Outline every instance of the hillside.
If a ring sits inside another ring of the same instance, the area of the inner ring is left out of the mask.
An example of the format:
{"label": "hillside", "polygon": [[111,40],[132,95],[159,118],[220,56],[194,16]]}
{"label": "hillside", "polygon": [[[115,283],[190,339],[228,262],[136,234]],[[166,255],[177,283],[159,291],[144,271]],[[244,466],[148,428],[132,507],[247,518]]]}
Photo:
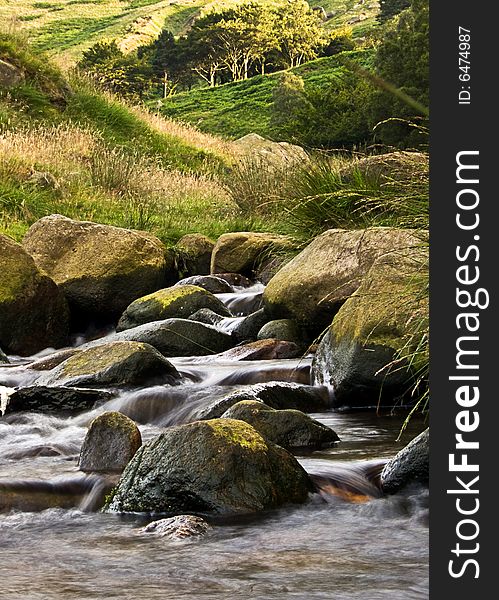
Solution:
{"label": "hillside", "polygon": [[[168,27],[173,33],[178,34],[185,30],[196,15],[209,10],[236,3],[238,0],[57,0],[46,1],[25,0],[0,0],[0,22],[21,31],[26,31],[37,49],[48,51],[61,66],[69,66],[76,61],[84,50],[100,40],[116,39],[123,51],[130,51],[156,37],[163,26]],[[372,24],[380,6],[378,0],[310,0],[311,6],[322,6],[328,17],[326,27],[335,27],[351,23],[355,33],[362,35]],[[261,0],[267,4],[274,0]]]}
{"label": "hillside", "polygon": [[[194,125],[203,131],[229,138],[236,139],[252,132],[271,137],[269,123],[271,115],[272,92],[282,73],[277,72],[263,76],[257,76],[245,81],[230,83],[213,88],[206,87],[178,94],[167,99],[163,103],[162,112],[165,116]],[[369,49],[343,53],[341,56],[325,57],[313,60],[291,71],[303,78],[306,87],[317,87],[324,88],[338,81],[345,69],[341,62],[344,56],[365,66],[369,66],[373,53]]]}

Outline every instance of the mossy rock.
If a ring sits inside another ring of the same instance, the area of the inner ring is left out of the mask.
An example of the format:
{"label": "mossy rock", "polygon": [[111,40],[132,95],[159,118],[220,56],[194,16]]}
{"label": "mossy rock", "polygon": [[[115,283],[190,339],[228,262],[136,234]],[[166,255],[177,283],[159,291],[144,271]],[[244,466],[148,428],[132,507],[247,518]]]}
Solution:
{"label": "mossy rock", "polygon": [[54,281],[39,269],[32,258],[21,246],[4,235],[0,235],[0,344],[7,353],[25,356],[33,354],[47,347],[61,347],[68,341],[69,327],[69,311],[63,294]]}
{"label": "mossy rock", "polygon": [[201,308],[208,308],[223,316],[232,316],[228,310],[221,301],[212,294],[200,287],[192,285],[180,285],[163,289],[138,299],[129,305],[119,320],[117,332],[132,328],[145,323],[173,318],[180,319],[186,319]]}
{"label": "mossy rock", "polygon": [[206,236],[201,234],[196,233],[194,234],[188,234],[182,237],[177,243],[174,249],[175,253],[177,269],[181,276],[206,275],[210,275],[211,257],[215,243]]}
{"label": "mossy rock", "polygon": [[80,387],[97,387],[105,385],[116,386],[135,386],[144,384],[163,383],[174,383],[180,379],[180,375],[170,362],[151,345],[145,343],[130,341],[115,341],[94,346],[83,350],[66,360],[52,370],[45,373],[36,380],[36,385]]}
{"label": "mossy rock", "polygon": [[418,346],[428,327],[428,259],[427,248],[419,247],[385,255],[377,259],[356,293],[342,306],[320,344],[312,365],[313,382],[334,387],[333,405],[337,407],[364,407],[382,405],[390,406],[405,399],[409,402],[415,400],[408,395],[412,390],[416,374],[422,370],[428,362],[427,345]]}
{"label": "mossy rock", "polygon": [[300,347],[306,345],[305,335],[303,331],[294,320],[290,319],[271,320],[263,326],[259,331],[257,335],[257,340],[262,340],[270,338],[280,340],[292,342],[296,344]]}
{"label": "mossy rock", "polygon": [[107,512],[135,512],[180,514],[187,512],[208,512],[224,514],[251,513],[280,506],[289,503],[304,503],[314,487],[307,474],[292,455],[282,448],[267,441],[251,426],[241,421],[229,419],[214,419],[170,428],[158,437],[140,448],[125,470],[108,507]]}
{"label": "mossy rock", "polygon": [[224,273],[239,273],[251,276],[262,262],[270,259],[275,254],[294,249],[294,245],[287,237],[268,233],[239,232],[223,234],[217,241],[212,253],[211,274]]}
{"label": "mossy rock", "polygon": [[429,427],[414,439],[406,446],[392,459],[386,464],[381,474],[381,484],[382,488],[385,493],[396,493],[412,483],[419,483],[427,486],[429,482],[429,464],[430,452],[429,429]]}
{"label": "mossy rock", "polygon": [[230,285],[223,279],[213,275],[196,275],[181,280],[174,286],[185,285],[194,285],[202,288],[214,294],[232,293],[234,291],[231,285]]}
{"label": "mossy rock", "polygon": [[23,246],[36,262],[64,291],[73,313],[82,319],[99,318],[117,318],[133,300],[165,286],[167,274],[166,249],[160,240],[147,233],[89,222],[75,221],[60,215],[50,215],[39,220],[29,229],[23,241]]}
{"label": "mossy rock", "polygon": [[120,412],[112,411],[101,414],[91,422],[81,449],[79,461],[79,470],[86,472],[122,472],[142,444],[141,434],[135,422]]}
{"label": "mossy rock", "polygon": [[291,318],[310,329],[311,333],[318,333],[331,323],[331,319],[341,306],[358,288],[376,259],[384,254],[393,253],[419,245],[420,241],[412,231],[399,229],[381,227],[363,230],[330,230],[315,238],[301,253],[288,263],[270,280],[263,295],[264,305],[267,311],[274,319]]}
{"label": "mossy rock", "polygon": [[339,440],[337,434],[330,428],[300,411],[291,409],[283,410],[276,410],[259,401],[253,400],[244,400],[235,404],[223,414],[221,418],[227,418],[245,421],[255,428],[265,439],[287,449],[296,449],[300,448],[317,449],[330,446]]}

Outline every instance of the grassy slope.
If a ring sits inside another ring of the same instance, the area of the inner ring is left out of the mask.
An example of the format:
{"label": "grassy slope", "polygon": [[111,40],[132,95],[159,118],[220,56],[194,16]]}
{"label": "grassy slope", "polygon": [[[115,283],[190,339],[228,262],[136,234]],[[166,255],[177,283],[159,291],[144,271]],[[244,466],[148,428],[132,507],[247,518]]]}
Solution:
{"label": "grassy slope", "polygon": [[[196,14],[236,3],[241,0],[174,0],[126,0],[0,0],[0,22],[13,24],[17,28],[28,32],[35,47],[50,52],[61,65],[68,66],[74,63],[85,49],[102,39],[116,39],[128,50],[155,37],[165,23],[176,34],[183,32]],[[361,34],[371,24],[378,9],[378,0],[365,0],[362,5],[356,0],[310,0],[311,6],[323,6],[327,12],[334,12],[334,16],[326,23],[326,27],[336,27],[344,24],[356,17],[368,17],[367,20],[354,24],[353,28]],[[258,0],[267,3],[272,3],[277,0]]]}
{"label": "grassy slope", "polygon": [[[269,136],[270,109],[272,101],[272,92],[279,79],[279,72],[264,76],[257,76],[246,81],[226,84],[215,88],[203,88],[179,94],[165,101],[163,111],[166,116],[193,124],[203,131],[235,139],[252,132],[265,136]],[[339,56],[319,58],[293,70],[303,78],[306,86],[327,86],[343,72]],[[344,53],[352,60],[357,60],[366,67],[373,53],[367,50]]]}

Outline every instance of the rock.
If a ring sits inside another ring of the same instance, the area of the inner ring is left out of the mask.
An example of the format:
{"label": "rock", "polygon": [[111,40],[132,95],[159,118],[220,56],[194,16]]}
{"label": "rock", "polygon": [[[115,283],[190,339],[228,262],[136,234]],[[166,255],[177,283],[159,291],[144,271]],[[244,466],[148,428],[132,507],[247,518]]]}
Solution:
{"label": "rock", "polygon": [[22,83],[25,78],[23,73],[20,69],[6,61],[0,59],[0,87],[8,88],[16,86]]}
{"label": "rock", "polygon": [[230,407],[221,417],[245,421],[251,425],[267,440],[287,449],[306,448],[318,449],[330,445],[339,440],[337,434],[331,429],[300,411],[291,409],[283,410],[276,410],[259,401],[251,400],[243,400]]}
{"label": "rock", "polygon": [[215,326],[222,322],[225,318],[209,309],[205,308],[200,309],[190,316],[188,320]]}
{"label": "rock", "polygon": [[253,282],[249,279],[243,275],[239,273],[217,273],[216,277],[225,281],[233,287],[248,288],[252,286]]}
{"label": "rock", "polygon": [[197,286],[189,285],[183,285],[163,289],[138,299],[129,305],[118,322],[117,332],[132,328],[145,323],[173,318],[186,319],[201,308],[208,308],[223,316],[232,316],[222,302],[211,293]]}
{"label": "rock", "polygon": [[103,390],[81,389],[76,388],[59,386],[55,387],[39,386],[30,386],[16,390],[10,397],[6,409],[6,413],[25,411],[48,413],[54,412],[69,411],[73,412],[90,410],[97,404],[102,404],[110,400],[115,396],[111,393]]}
{"label": "rock", "polygon": [[72,356],[80,352],[80,348],[66,348],[39,359],[29,364],[29,368],[34,371],[45,371],[50,370],[54,368]]}
{"label": "rock", "polygon": [[140,432],[134,421],[119,412],[107,412],[98,416],[92,421],[88,430],[81,449],[79,461],[79,470],[86,472],[122,472],[142,444],[142,440]]}
{"label": "rock", "polygon": [[10,362],[7,356],[2,350],[0,347],[0,363],[8,364]]}
{"label": "rock", "polygon": [[207,419],[219,418],[230,408],[239,402],[244,400],[259,401],[276,410],[292,409],[304,412],[318,412],[330,409],[329,399],[326,388],[322,388],[294,383],[272,382],[268,383],[250,385],[229,394],[211,403],[199,413],[198,418],[202,420]]}
{"label": "rock", "polygon": [[429,169],[429,158],[428,154],[416,152],[403,151],[370,156],[354,161],[340,172],[342,179],[348,181],[360,173],[363,177],[381,184],[385,184],[393,181],[402,182],[409,182],[415,178],[420,173],[427,174]]}
{"label": "rock", "polygon": [[88,348],[71,357],[50,371],[44,373],[36,380],[35,385],[81,387],[96,387],[105,385],[118,386],[133,386],[156,383],[174,383],[180,379],[179,373],[156,349],[149,344],[131,341],[114,341]]}
{"label": "rock", "polygon": [[262,261],[268,259],[273,253],[292,249],[293,245],[287,237],[268,233],[239,232],[224,234],[218,239],[212,252],[211,270],[212,274],[231,272],[241,273],[247,275],[251,275]]}
{"label": "rock", "polygon": [[7,353],[28,356],[48,347],[61,347],[67,342],[69,330],[69,312],[63,294],[54,281],[39,269],[32,258],[21,246],[4,235],[0,235],[0,344]]}
{"label": "rock", "polygon": [[211,529],[210,525],[203,519],[199,517],[191,515],[180,515],[171,518],[163,519],[150,523],[139,531],[139,533],[155,534],[162,537],[166,537],[172,540],[181,540],[194,537],[203,536]]}
{"label": "rock", "polygon": [[75,221],[59,215],[51,215],[36,222],[28,231],[23,241],[23,246],[33,257],[37,265],[57,282],[64,292],[74,314],[84,319],[96,317],[103,318],[117,318],[132,301],[164,286],[167,266],[165,255],[167,251],[160,240],[149,234],[96,223]]}
{"label": "rock", "polygon": [[297,358],[301,353],[300,348],[292,342],[283,341],[274,339],[265,339],[238,346],[218,355],[216,359],[226,360],[245,361],[268,360]]}
{"label": "rock", "polygon": [[274,320],[267,323],[260,329],[257,335],[258,340],[262,340],[271,338],[295,343],[298,347],[303,347],[305,335],[304,333],[294,320],[288,319],[281,319],[279,320]]}
{"label": "rock", "polygon": [[137,451],[134,457],[125,470],[112,499],[107,508],[107,512],[163,512],[177,514],[188,512],[210,512],[226,514],[249,513],[276,507],[288,503],[303,503],[312,489],[311,480],[293,456],[283,449],[265,440],[249,425],[243,422],[229,419],[216,419],[172,427]]}
{"label": "rock", "polygon": [[424,367],[428,359],[426,352],[422,351],[412,356],[427,326],[428,316],[428,295],[424,293],[428,279],[428,262],[427,251],[423,248],[413,248],[382,256],[376,261],[356,293],[341,308],[319,346],[313,362],[312,377],[314,382],[332,386],[334,390],[333,407],[363,407],[398,404],[405,396],[411,401],[410,393],[414,385],[414,374]]}
{"label": "rock", "polygon": [[265,308],[274,319],[291,318],[311,329],[313,333],[318,333],[327,326],[344,301],[356,291],[372,265],[377,258],[387,253],[397,253],[403,249],[420,245],[420,241],[412,231],[389,228],[378,227],[364,230],[329,230],[314,239],[308,246],[273,277],[266,288],[263,296]]}
{"label": "rock", "polygon": [[190,275],[210,275],[211,256],[215,243],[207,237],[201,234],[189,234],[182,237],[176,244],[175,249],[177,269],[179,273]]}
{"label": "rock", "polygon": [[265,162],[278,166],[285,164],[294,165],[302,165],[308,163],[310,159],[307,153],[302,147],[285,142],[274,142],[263,137],[255,133],[250,133],[232,142],[241,150],[243,156],[255,157],[257,159],[265,159]]}
{"label": "rock", "polygon": [[220,331],[209,325],[185,319],[167,319],[163,321],[156,321],[123,331],[109,337],[109,341],[131,341],[144,342],[154,347],[165,357],[188,356],[203,356],[223,352],[233,345],[232,337],[228,334]]}
{"label": "rock", "polygon": [[213,294],[228,293],[232,293],[233,289],[231,285],[227,283],[224,279],[211,275],[206,275],[202,276],[199,275],[193,276],[183,279],[176,284],[175,287],[181,285],[193,285],[205,289]]}
{"label": "rock", "polygon": [[231,331],[231,333],[234,339],[239,342],[256,340],[259,331],[270,319],[264,308],[256,311],[242,319]]}
{"label": "rock", "polygon": [[381,475],[381,485],[384,492],[389,494],[396,493],[409,484],[416,482],[428,485],[429,479],[429,454],[430,450],[429,439],[429,428],[428,428],[414,439],[406,446],[392,459],[385,466]]}

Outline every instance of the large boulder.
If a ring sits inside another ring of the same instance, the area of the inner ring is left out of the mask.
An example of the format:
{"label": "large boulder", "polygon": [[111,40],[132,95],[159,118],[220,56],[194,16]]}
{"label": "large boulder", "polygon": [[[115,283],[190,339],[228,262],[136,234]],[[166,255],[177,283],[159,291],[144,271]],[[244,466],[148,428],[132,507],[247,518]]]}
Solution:
{"label": "large boulder", "polygon": [[136,300],[129,305],[118,322],[117,332],[132,328],[145,323],[173,318],[186,319],[201,308],[208,308],[223,316],[232,316],[228,310],[221,301],[211,293],[200,287],[192,285],[181,285],[162,289]]}
{"label": "large boulder", "polygon": [[79,470],[86,472],[122,472],[142,444],[142,440],[140,432],[134,421],[119,412],[112,411],[101,414],[91,422],[82,446],[79,459]]}
{"label": "large boulder", "polygon": [[0,345],[8,354],[30,355],[48,347],[60,347],[67,342],[69,330],[69,314],[67,304],[63,294],[54,281],[39,269],[32,258],[21,246],[4,235],[0,235]]}
{"label": "large boulder", "polygon": [[175,252],[177,269],[181,276],[194,275],[207,275],[210,273],[211,257],[215,243],[207,237],[201,234],[196,233],[183,236],[177,243],[174,250]]}
{"label": "large boulder", "polygon": [[430,451],[429,434],[429,427],[415,438],[406,446],[392,459],[386,464],[381,474],[381,484],[382,488],[385,493],[395,493],[412,483],[420,483],[427,485],[429,481],[429,455]]}
{"label": "large boulder", "polygon": [[346,167],[340,171],[343,180],[348,182],[356,179],[359,174],[365,179],[375,182],[379,185],[386,185],[392,182],[403,183],[414,181],[415,177],[419,174],[427,175],[429,168],[429,155],[425,153],[405,151],[393,152],[369,156],[353,161]]}
{"label": "large boulder", "polygon": [[112,399],[114,395],[106,390],[82,389],[60,386],[29,386],[16,390],[9,398],[5,413],[9,413],[23,411],[27,411],[47,413],[66,411],[74,412],[90,410],[97,404],[101,404]]}
{"label": "large boulder", "polygon": [[316,238],[297,256],[283,267],[270,281],[264,292],[264,306],[274,319],[292,318],[318,332],[330,323],[332,318],[344,301],[355,292],[377,258],[388,253],[396,254],[403,249],[420,244],[420,241],[412,231],[392,228],[373,228],[364,230],[345,230],[335,229],[327,231]]}
{"label": "large boulder", "polygon": [[282,448],[267,441],[249,425],[243,422],[229,419],[217,419],[172,427],[138,450],[136,454],[123,473],[114,495],[107,508],[108,512],[136,512],[181,514],[185,512],[250,513],[275,507],[288,503],[303,503],[313,488],[309,477],[293,456]]}
{"label": "large boulder", "polygon": [[75,221],[60,215],[51,215],[38,220],[28,231],[23,241],[23,245],[27,252],[32,255],[37,265],[47,273],[64,291],[73,313],[78,317],[85,319],[92,317],[117,318],[132,301],[165,285],[166,271],[166,250],[160,240],[149,234],[90,222]]}
{"label": "large boulder", "polygon": [[268,233],[239,232],[224,234],[218,239],[212,252],[211,270],[212,274],[231,272],[240,273],[251,276],[258,266],[274,254],[292,249],[293,245],[287,237]]}
{"label": "large boulder", "polygon": [[189,356],[203,356],[222,352],[230,348],[233,344],[232,336],[219,330],[212,326],[202,323],[185,319],[166,319],[166,320],[149,323],[120,332],[108,337],[108,341],[130,341],[143,342],[149,344],[158,350],[165,357]]}
{"label": "large boulder", "polygon": [[378,258],[357,291],[341,308],[319,345],[312,367],[312,379],[317,383],[332,386],[334,391],[333,406],[363,407],[381,404],[392,405],[399,401],[413,389],[414,377],[428,364],[427,345],[420,345],[426,335],[428,320],[428,258],[426,249],[420,247],[389,254]]}
{"label": "large boulder", "polygon": [[114,341],[85,349],[63,362],[52,370],[44,373],[35,381],[36,385],[80,387],[121,386],[135,386],[147,383],[174,383],[180,379],[180,375],[167,359],[149,344],[131,341]]}
{"label": "large boulder", "polygon": [[306,164],[310,159],[303,147],[286,142],[275,142],[265,138],[255,133],[249,133],[233,142],[240,152],[243,157],[260,161],[267,166],[272,165],[278,168],[280,167]]}
{"label": "large boulder", "polygon": [[291,409],[281,410],[276,410],[257,400],[243,400],[230,407],[221,417],[245,421],[255,428],[265,439],[287,449],[294,449],[303,448],[316,449],[331,445],[339,440],[337,434],[330,428],[300,411]]}

